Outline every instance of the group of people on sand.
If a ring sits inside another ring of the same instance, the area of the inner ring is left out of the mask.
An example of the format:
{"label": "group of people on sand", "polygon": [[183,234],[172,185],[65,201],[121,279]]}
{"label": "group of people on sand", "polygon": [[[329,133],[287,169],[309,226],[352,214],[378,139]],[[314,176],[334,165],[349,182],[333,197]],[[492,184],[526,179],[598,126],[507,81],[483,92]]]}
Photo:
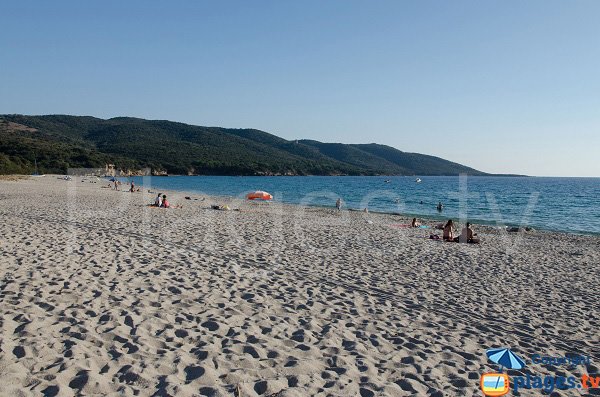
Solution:
{"label": "group of people on sand", "polygon": [[179,209],[183,208],[183,205],[179,204],[173,205],[169,202],[166,195],[159,192],[153,204],[150,204],[151,207],[166,208],[170,208]]}
{"label": "group of people on sand", "polygon": [[479,238],[477,237],[472,228],[472,224],[468,221],[465,226],[462,230],[459,236],[454,237],[454,222],[450,218],[443,227],[443,240],[450,242],[469,243],[476,244],[480,242]]}
{"label": "group of people on sand", "polygon": [[[118,191],[120,186],[122,185],[122,182],[116,179],[114,179],[111,184],[110,182],[108,186],[116,191]],[[130,187],[129,192],[140,192],[141,190],[138,186],[138,188],[135,187],[135,183],[133,181],[130,183]]]}
{"label": "group of people on sand", "polygon": [[130,186],[130,190],[128,190],[132,193],[135,192],[139,192],[142,190],[138,187],[136,190],[134,182],[132,181]]}
{"label": "group of people on sand", "polygon": [[162,208],[171,208],[171,206],[168,200],[166,195],[159,192],[152,206]]}
{"label": "group of people on sand", "polygon": [[[442,239],[443,241],[464,243],[478,244],[480,240],[474,232],[471,223],[467,222],[465,226],[461,232],[459,236],[455,236],[455,225],[452,219],[450,219],[444,224],[439,224],[435,227],[438,229],[443,229]],[[417,218],[413,218],[410,226],[413,228],[417,228],[422,227],[420,222],[417,221]],[[435,234],[431,234],[429,238],[431,239],[438,240],[440,239],[439,235]]]}

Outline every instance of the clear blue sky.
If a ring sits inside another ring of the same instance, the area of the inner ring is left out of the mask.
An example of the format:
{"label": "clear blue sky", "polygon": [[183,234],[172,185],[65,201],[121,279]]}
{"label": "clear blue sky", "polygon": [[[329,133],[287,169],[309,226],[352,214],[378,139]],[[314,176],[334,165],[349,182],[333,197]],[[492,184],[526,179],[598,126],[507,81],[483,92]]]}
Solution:
{"label": "clear blue sky", "polygon": [[600,1],[349,1],[51,1],[0,0],[0,113],[93,115],[99,117],[129,116],[180,121],[200,125],[258,128],[289,139],[306,138],[345,143],[384,143],[402,150],[436,155],[486,171],[563,176],[600,176]]}

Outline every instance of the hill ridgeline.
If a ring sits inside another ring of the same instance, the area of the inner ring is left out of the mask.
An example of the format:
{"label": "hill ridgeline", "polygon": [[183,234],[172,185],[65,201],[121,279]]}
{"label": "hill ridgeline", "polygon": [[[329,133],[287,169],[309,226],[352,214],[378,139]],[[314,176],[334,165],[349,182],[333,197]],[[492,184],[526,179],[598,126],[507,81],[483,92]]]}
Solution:
{"label": "hill ridgeline", "polygon": [[488,175],[475,169],[436,157],[422,154],[404,152],[388,146],[376,144],[356,144],[324,143],[312,140],[287,140],[260,130],[194,126],[177,122],[121,117],[106,120],[87,116],[49,115],[42,116],[0,115],[0,174],[32,174],[36,161],[40,173],[66,173],[68,168],[102,168],[111,163],[118,169],[134,173],[149,167],[154,174],[212,175],[457,175],[461,173],[472,175]]}

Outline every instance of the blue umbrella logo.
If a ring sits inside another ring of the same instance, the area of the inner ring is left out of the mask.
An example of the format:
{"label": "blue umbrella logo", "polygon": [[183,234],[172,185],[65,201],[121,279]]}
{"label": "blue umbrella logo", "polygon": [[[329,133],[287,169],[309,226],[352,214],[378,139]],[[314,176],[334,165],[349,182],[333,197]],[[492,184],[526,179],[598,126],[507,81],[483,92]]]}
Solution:
{"label": "blue umbrella logo", "polygon": [[499,349],[488,349],[486,352],[488,359],[497,364],[501,365],[500,373],[504,367],[510,369],[520,369],[525,366],[525,362],[511,351],[510,349],[506,348],[501,348]]}
{"label": "blue umbrella logo", "polygon": [[[488,349],[486,352],[488,359],[497,364],[501,366],[500,371],[501,373],[504,367],[508,369],[521,369],[525,366],[525,362],[511,351],[510,349],[506,348],[496,348],[494,349]],[[501,377],[499,377],[496,384],[496,388],[498,385]]]}

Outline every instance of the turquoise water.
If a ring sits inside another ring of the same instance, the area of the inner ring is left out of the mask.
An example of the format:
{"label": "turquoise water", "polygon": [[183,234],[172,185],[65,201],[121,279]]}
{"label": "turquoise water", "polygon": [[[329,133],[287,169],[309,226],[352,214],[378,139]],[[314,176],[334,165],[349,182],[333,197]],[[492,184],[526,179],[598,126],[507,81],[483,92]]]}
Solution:
{"label": "turquoise water", "polygon": [[[416,177],[330,177],[326,176],[296,177],[237,177],[215,176],[173,176],[169,177],[137,177],[132,179],[138,184],[145,184],[154,189],[185,191],[214,195],[242,197],[250,190],[265,190],[274,195],[275,200],[288,203],[334,207],[336,198],[341,197],[346,208],[361,209],[368,207],[370,211],[398,213],[438,219],[459,218],[460,213],[464,214],[463,218],[478,223],[531,226],[540,229],[580,233],[600,234],[600,178],[495,177],[421,177],[422,183],[415,183]],[[436,210],[439,201],[445,206],[441,213]]]}

